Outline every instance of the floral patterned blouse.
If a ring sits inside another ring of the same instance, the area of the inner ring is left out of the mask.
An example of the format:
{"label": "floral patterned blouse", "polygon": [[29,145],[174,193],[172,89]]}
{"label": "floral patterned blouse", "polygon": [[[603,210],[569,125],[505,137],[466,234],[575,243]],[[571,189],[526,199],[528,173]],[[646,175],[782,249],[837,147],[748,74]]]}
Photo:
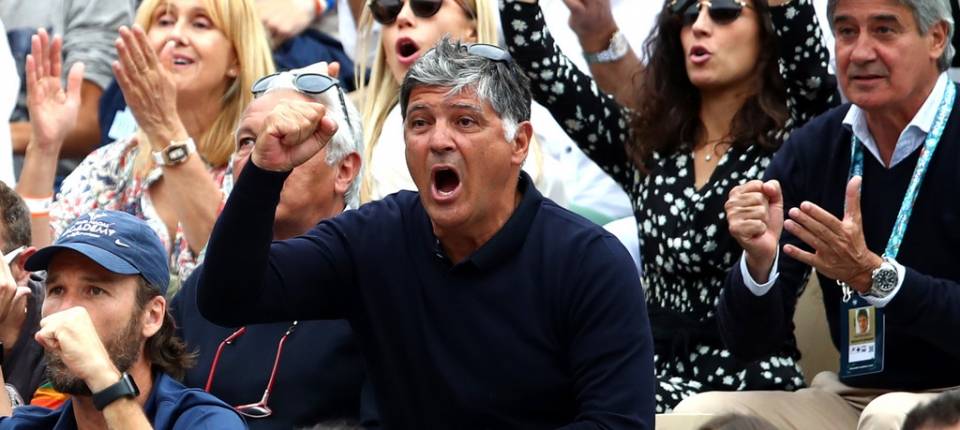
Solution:
{"label": "floral patterned blouse", "polygon": [[[184,234],[182,225],[178,225],[175,236],[171,238],[166,225],[156,210],[147,191],[157,181],[162,177],[162,167],[155,167],[143,180],[134,176],[134,162],[139,152],[135,136],[105,145],[88,155],[74,171],[63,181],[60,191],[56,196],[50,211],[52,237],[57,237],[81,214],[99,209],[106,209],[126,212],[145,220],[159,237],[170,257],[171,281],[170,294],[174,293],[179,280],[187,278],[197,265],[197,254],[190,250]],[[216,184],[221,188],[227,167],[209,168]],[[221,197],[225,202],[225,192]]]}

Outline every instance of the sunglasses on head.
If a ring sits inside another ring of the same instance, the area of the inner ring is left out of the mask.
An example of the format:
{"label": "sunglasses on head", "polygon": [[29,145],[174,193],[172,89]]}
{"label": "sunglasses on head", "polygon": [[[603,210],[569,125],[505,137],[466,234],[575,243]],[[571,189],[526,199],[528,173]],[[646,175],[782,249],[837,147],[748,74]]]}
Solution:
{"label": "sunglasses on head", "polygon": [[[368,0],[367,4],[375,20],[382,25],[389,25],[395,22],[396,18],[403,9],[404,0]],[[410,3],[410,7],[415,16],[422,18],[429,18],[436,14],[442,6],[444,0],[408,0]],[[473,13],[466,7],[458,2],[467,13],[470,18],[474,19]]]}
{"label": "sunglasses on head", "polygon": [[753,7],[742,0],[672,0],[669,6],[672,13],[680,17],[683,25],[684,26],[692,25],[698,18],[701,10],[706,5],[710,19],[717,24],[722,25],[728,24],[739,18],[742,13],[743,8],[748,8]]}
{"label": "sunglasses on head", "polygon": [[[318,73],[302,73],[296,75],[293,79],[293,84],[296,90],[301,93],[311,95],[319,95],[336,86],[336,90],[341,106],[344,117],[353,136],[357,135],[350,120],[343,93],[339,87],[339,80],[330,76]],[[272,81],[282,74],[279,72],[259,78],[253,85],[251,90],[255,98],[258,97],[268,90]]]}

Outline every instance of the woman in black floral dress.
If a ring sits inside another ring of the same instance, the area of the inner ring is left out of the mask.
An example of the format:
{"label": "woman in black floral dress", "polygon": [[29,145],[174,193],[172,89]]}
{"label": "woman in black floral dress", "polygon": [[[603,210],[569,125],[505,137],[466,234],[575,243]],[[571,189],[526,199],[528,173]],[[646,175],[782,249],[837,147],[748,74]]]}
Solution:
{"label": "woman in black floral dress", "polygon": [[775,7],[764,0],[715,0],[708,2],[668,0],[645,47],[646,67],[638,73],[637,111],[629,111],[598,90],[592,79],[578,70],[554,45],[535,0],[502,0],[501,20],[510,52],[530,76],[535,99],[547,107],[580,147],[624,188],[633,201],[643,259],[643,279],[655,339],[658,412],[667,412],[683,399],[698,392],[721,390],[793,390],[804,386],[795,339],[785,339],[779,354],[749,363],[738,359],[722,347],[713,312],[728,270],[740,261],[742,250],[729,235],[723,207],[730,188],[761,176],[771,157],[793,129],[837,103],[836,82],[827,70],[828,56],[810,0],[776,0]]}

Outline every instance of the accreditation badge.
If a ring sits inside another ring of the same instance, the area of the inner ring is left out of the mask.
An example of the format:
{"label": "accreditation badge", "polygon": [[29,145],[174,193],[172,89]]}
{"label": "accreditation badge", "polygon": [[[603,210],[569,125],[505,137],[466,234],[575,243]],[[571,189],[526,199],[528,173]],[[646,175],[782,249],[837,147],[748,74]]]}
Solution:
{"label": "accreditation badge", "polygon": [[884,335],[884,311],[871,305],[858,295],[854,294],[848,302],[841,304],[840,325],[841,329],[841,377],[854,377],[883,371]]}

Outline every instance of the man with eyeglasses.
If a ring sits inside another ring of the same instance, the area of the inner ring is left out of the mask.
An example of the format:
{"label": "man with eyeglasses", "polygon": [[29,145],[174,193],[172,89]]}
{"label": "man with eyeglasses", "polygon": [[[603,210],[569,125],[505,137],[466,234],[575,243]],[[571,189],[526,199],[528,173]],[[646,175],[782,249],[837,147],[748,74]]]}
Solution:
{"label": "man with eyeglasses", "polygon": [[[186,372],[184,385],[202,388],[235,407],[245,417],[251,429],[286,429],[317,424],[328,426],[338,423],[353,424],[376,418],[375,406],[368,402],[361,405],[361,390],[365,377],[363,361],[348,323],[343,320],[315,321],[284,321],[268,324],[254,324],[236,328],[221,327],[205,319],[199,312],[196,299],[197,279],[204,269],[201,264],[184,283],[171,303],[171,312],[178,323],[178,331],[190,350],[198,353],[198,364]],[[248,164],[255,141],[265,132],[272,119],[294,114],[300,109],[310,109],[318,103],[326,107],[329,118],[335,118],[339,130],[328,145],[292,171],[281,192],[273,224],[273,240],[284,240],[306,233],[321,220],[335,216],[347,209],[357,207],[362,140],[358,121],[359,113],[342,95],[323,63],[304,68],[272,75],[259,79],[253,88],[256,97],[243,112],[236,133],[237,150],[227,173],[229,179],[235,178]]]}
{"label": "man with eyeglasses", "polygon": [[3,406],[5,400],[9,399],[9,406],[17,407],[23,404],[23,399],[29,399],[44,379],[45,367],[43,360],[43,349],[31,337],[39,329],[40,309],[43,299],[42,278],[25,269],[23,264],[37,250],[31,246],[31,221],[30,212],[22,198],[11,188],[0,182],[0,249],[3,253],[3,264],[0,268],[0,346],[0,367],[7,394],[0,393],[0,411],[10,411]]}
{"label": "man with eyeglasses", "polygon": [[156,234],[144,221],[124,212],[100,210],[80,216],[51,246],[41,249],[27,259],[25,267],[31,271],[47,270],[40,328],[33,338],[45,349],[48,378],[57,391],[71,395],[62,407],[55,409],[34,406],[15,408],[12,415],[0,418],[0,428],[49,429],[176,429],[199,428],[246,429],[242,418],[232,408],[204,391],[186,388],[175,380],[193,360],[174,333],[174,321],[167,311],[164,295],[171,277],[167,266],[167,253]]}
{"label": "man with eyeglasses", "polygon": [[402,191],[320,223],[303,236],[271,243],[270,229],[283,184],[290,170],[312,157],[337,130],[322,109],[272,121],[261,134],[211,237],[197,296],[200,311],[215,324],[236,325],[270,321],[343,318],[350,322],[367,361],[384,428],[572,428],[653,429],[654,394],[652,341],[640,281],[629,255],[613,236],[541,196],[521,169],[532,134],[528,80],[504,51],[489,45],[461,45],[446,38],[413,65],[404,80],[400,98],[408,167],[420,193]]}

